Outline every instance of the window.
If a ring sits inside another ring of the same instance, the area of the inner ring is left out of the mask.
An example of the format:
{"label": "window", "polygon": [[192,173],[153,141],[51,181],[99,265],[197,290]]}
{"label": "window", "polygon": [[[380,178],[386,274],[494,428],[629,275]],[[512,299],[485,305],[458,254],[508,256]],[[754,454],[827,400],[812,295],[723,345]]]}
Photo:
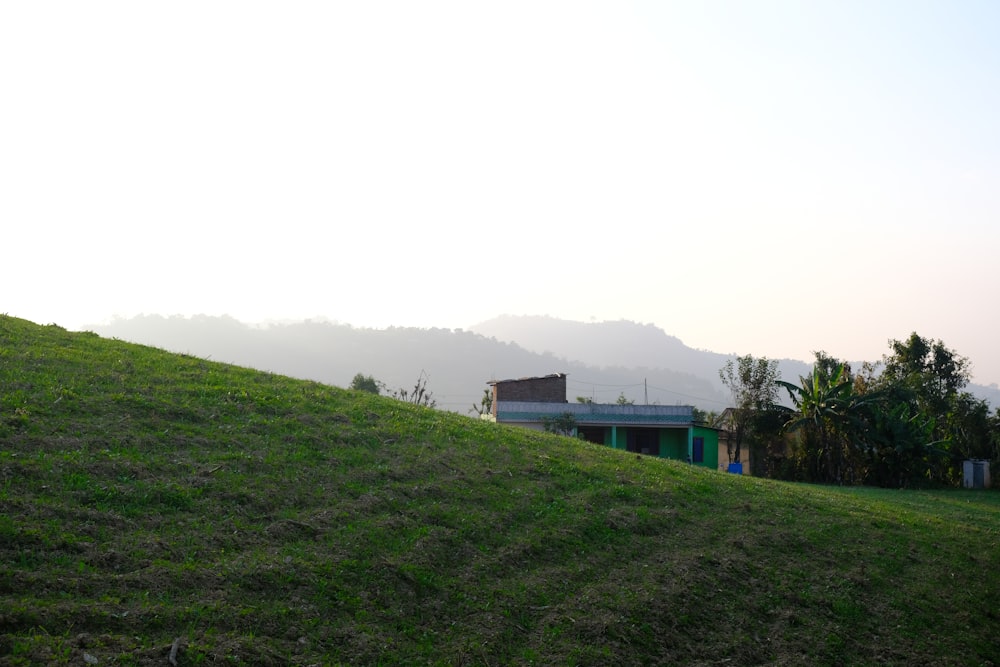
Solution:
{"label": "window", "polygon": [[694,437],[693,440],[692,463],[704,463],[704,437]]}

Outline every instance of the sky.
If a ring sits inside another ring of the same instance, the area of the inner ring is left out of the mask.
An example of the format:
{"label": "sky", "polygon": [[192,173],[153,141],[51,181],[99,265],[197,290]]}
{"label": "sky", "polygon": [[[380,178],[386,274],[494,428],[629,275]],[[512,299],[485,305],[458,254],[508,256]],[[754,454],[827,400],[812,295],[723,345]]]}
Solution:
{"label": "sky", "polygon": [[846,360],[876,360],[912,332],[938,340],[970,359],[977,384],[1000,383],[996,286],[1000,231],[1000,7],[994,0],[809,0],[338,2],[185,1],[156,3],[50,1],[0,3],[0,313],[76,329],[138,314],[228,315],[244,321],[321,318],[363,327],[405,326],[463,328],[502,314],[546,315],[582,321],[626,320],[654,324],[693,347],[717,352],[809,360],[818,349]]}

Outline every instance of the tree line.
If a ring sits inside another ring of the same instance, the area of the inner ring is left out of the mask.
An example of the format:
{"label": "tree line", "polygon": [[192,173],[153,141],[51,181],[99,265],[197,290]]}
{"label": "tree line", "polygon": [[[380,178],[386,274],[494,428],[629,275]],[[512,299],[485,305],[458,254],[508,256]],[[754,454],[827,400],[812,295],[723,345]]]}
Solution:
{"label": "tree line", "polygon": [[[730,432],[730,461],[740,460],[741,448],[748,447],[752,474],[796,481],[900,487],[961,483],[963,461],[970,459],[1000,460],[1000,408],[992,412],[988,403],[964,390],[970,381],[970,362],[940,341],[924,338],[914,332],[906,341],[890,340],[890,351],[877,363],[866,362],[858,369],[823,352],[816,352],[812,372],[791,383],[780,378],[775,361],[748,355],[729,361],[720,371],[720,378],[730,391],[734,402],[722,426]],[[786,392],[791,405],[782,404],[777,398]]]}

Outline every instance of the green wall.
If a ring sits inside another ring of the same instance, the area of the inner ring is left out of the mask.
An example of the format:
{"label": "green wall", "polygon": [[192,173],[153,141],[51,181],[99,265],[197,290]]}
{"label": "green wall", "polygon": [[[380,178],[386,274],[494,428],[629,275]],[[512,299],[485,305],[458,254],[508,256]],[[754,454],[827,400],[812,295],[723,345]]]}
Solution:
{"label": "green wall", "polygon": [[718,457],[718,443],[719,445],[718,431],[713,429],[697,426],[693,426],[693,437],[700,437],[704,438],[704,460],[697,465],[710,468],[718,469],[719,462]]}
{"label": "green wall", "polygon": [[688,431],[686,428],[664,428],[660,430],[660,457],[686,461],[688,456],[688,439],[687,435]]}
{"label": "green wall", "polygon": [[[685,428],[658,428],[659,456],[664,458],[687,461],[689,452],[689,436],[704,438],[704,460],[697,465],[717,470],[719,464],[718,455],[718,430],[696,426],[691,429]],[[613,448],[626,449],[629,429],[635,427],[620,426],[616,427],[607,427],[604,431],[604,444]]]}

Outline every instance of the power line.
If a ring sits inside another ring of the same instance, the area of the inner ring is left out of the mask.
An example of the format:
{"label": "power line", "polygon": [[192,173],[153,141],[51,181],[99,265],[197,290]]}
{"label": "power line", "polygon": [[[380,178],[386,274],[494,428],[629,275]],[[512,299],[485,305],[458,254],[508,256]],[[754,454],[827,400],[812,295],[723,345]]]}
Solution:
{"label": "power line", "polygon": [[[568,384],[576,385],[584,389],[589,388],[596,393],[608,393],[619,389],[639,387],[645,386],[645,383],[619,384],[611,384],[587,382],[584,380],[574,380],[568,382]],[[648,388],[658,391],[695,400],[721,405],[728,406],[728,402],[702,396],[697,396],[660,387],[649,385]],[[592,387],[609,387],[614,388],[609,390],[600,390],[594,391]]]}
{"label": "power line", "polygon": [[641,386],[643,385],[643,383],[623,384],[606,384],[589,382],[576,380],[571,380],[573,381],[568,381],[568,384],[580,384],[588,386],[597,386],[606,387],[625,388]]}
{"label": "power line", "polygon": [[650,386],[650,388],[684,397],[728,406],[729,401],[720,401],[720,400],[686,394],[663,388]]}

